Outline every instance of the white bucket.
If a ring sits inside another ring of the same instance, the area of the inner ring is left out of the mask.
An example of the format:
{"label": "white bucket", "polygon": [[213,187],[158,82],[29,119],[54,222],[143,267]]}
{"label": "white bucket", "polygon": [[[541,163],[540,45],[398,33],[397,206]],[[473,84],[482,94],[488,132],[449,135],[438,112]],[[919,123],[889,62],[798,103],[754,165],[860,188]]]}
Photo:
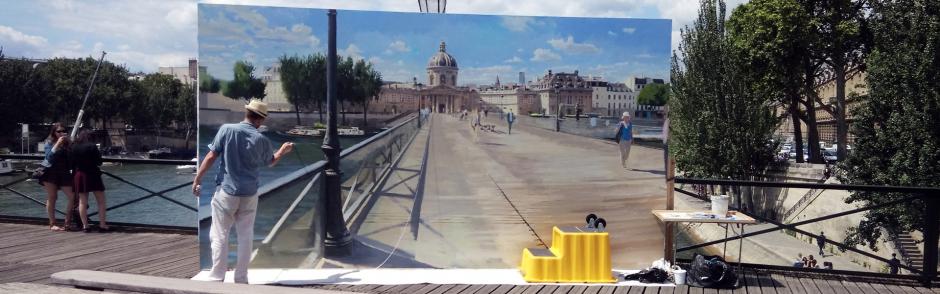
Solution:
{"label": "white bucket", "polygon": [[686,270],[678,269],[673,271],[674,277],[674,283],[677,285],[682,285],[686,284]]}
{"label": "white bucket", "polygon": [[710,197],[711,201],[711,207],[712,213],[720,217],[726,217],[728,213],[728,209],[730,201],[730,197],[727,195],[719,195]]}

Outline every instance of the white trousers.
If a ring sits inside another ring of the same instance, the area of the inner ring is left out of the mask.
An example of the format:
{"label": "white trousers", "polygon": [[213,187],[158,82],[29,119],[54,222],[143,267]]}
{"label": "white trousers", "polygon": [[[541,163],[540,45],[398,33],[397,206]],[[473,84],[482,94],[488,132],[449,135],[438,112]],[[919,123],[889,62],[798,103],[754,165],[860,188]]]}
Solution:
{"label": "white trousers", "polygon": [[632,140],[621,140],[619,143],[619,148],[621,157],[622,165],[625,169],[626,168],[629,155],[632,144]]}
{"label": "white trousers", "polygon": [[212,268],[210,272],[210,279],[223,281],[228,268],[229,240],[230,231],[233,224],[235,225],[237,237],[237,261],[233,279],[237,283],[247,283],[247,270],[251,255],[253,238],[253,230],[256,213],[258,196],[244,197],[238,197],[227,194],[219,188],[211,199],[211,210],[212,220],[210,230],[210,240],[212,256]]}

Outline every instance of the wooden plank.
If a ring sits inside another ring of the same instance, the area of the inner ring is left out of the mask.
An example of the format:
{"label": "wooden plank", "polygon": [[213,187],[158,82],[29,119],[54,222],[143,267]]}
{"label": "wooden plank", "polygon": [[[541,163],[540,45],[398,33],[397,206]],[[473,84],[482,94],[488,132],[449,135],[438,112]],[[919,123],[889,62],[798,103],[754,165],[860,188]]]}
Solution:
{"label": "wooden plank", "polygon": [[24,283],[7,283],[5,284],[0,284],[0,293],[20,293],[43,294],[89,294],[102,293],[99,291],[84,290],[68,287],[60,287],[47,285]]}
{"label": "wooden plank", "polygon": [[569,294],[582,294],[586,291],[589,286],[590,285],[575,285],[566,293]]}
{"label": "wooden plank", "polygon": [[613,293],[614,294],[627,294],[631,289],[631,287],[627,286],[617,286]]}
{"label": "wooden plank", "polygon": [[895,285],[886,284],[885,286],[894,293],[897,293],[902,294],[900,293],[909,294],[917,294],[918,292],[912,287],[907,286]]}
{"label": "wooden plank", "polygon": [[754,276],[760,288],[762,293],[767,294],[778,294],[776,289],[777,283],[772,280],[767,274],[763,274],[755,272]]}
{"label": "wooden plank", "polygon": [[415,286],[411,284],[405,284],[401,285],[395,285],[383,291],[377,292],[380,293],[411,293],[409,292],[405,292],[405,290],[413,286]]}
{"label": "wooden plank", "polygon": [[473,292],[475,294],[488,294],[493,292],[496,288],[500,286],[499,284],[487,284]]}
{"label": "wooden plank", "polygon": [[553,292],[551,293],[556,294],[566,294],[575,286],[573,285],[564,285],[560,286]]}
{"label": "wooden plank", "polygon": [[[787,282],[788,285],[791,290],[791,293],[813,293],[812,290],[807,290],[802,284],[798,278],[791,276],[784,276],[784,278]],[[818,289],[813,286],[813,289],[817,289],[816,291],[818,291]]]}
{"label": "wooden plank", "polygon": [[683,285],[676,285],[676,288],[674,289],[673,294],[688,294],[689,292],[690,287],[686,284],[681,284]]}
{"label": "wooden plank", "polygon": [[805,293],[810,294],[818,294],[827,293],[825,292],[820,292],[822,291],[813,279],[805,278],[796,278],[806,291]]}
{"label": "wooden plank", "polygon": [[882,284],[873,283],[869,283],[869,284],[876,292],[881,293],[894,293]]}
{"label": "wooden plank", "polygon": [[553,292],[559,288],[559,286],[557,285],[544,285],[546,286],[542,288],[537,292],[534,293],[539,294],[550,294],[555,293]]}
{"label": "wooden plank", "polygon": [[873,288],[870,284],[861,282],[853,282],[855,286],[859,288],[861,291],[861,293],[870,294],[877,294],[880,292],[879,291]]}
{"label": "wooden plank", "polygon": [[613,294],[618,287],[617,286],[605,285],[606,286],[601,286],[596,293],[597,294]]}
{"label": "wooden plank", "polygon": [[832,291],[828,293],[845,294],[852,294],[845,285],[841,283],[841,281],[829,279],[825,280],[818,280],[827,282],[830,287]]}
{"label": "wooden plank", "polygon": [[504,294],[509,293],[512,289],[516,287],[516,285],[499,285],[499,286],[488,293],[493,294]]}
{"label": "wooden plank", "polygon": [[704,294],[704,288],[696,287],[691,287],[690,285],[688,294]]}
{"label": "wooden plank", "polygon": [[468,284],[457,284],[452,288],[445,290],[447,291],[439,292],[443,294],[444,293],[452,294],[459,293],[470,286],[472,286]]}
{"label": "wooden plank", "polygon": [[741,276],[745,282],[744,287],[747,294],[762,294],[762,290],[755,276],[754,272],[748,271],[741,272]]}
{"label": "wooden plank", "polygon": [[483,284],[471,284],[470,286],[458,293],[467,294],[471,294],[481,289],[486,285]]}
{"label": "wooden plank", "polygon": [[[527,292],[528,291],[532,291],[529,289],[537,287],[541,288],[541,285],[518,285],[510,290],[507,294],[519,294]],[[535,292],[530,293],[534,293],[538,291],[536,288]]]}
{"label": "wooden plank", "polygon": [[794,292],[790,286],[787,282],[782,276],[775,274],[771,274],[766,276],[775,287],[775,291],[779,294],[796,294],[799,292]]}
{"label": "wooden plank", "polygon": [[415,294],[425,294],[429,293],[435,289],[440,287],[443,285],[439,284],[427,284],[422,287],[418,289],[413,292]]}

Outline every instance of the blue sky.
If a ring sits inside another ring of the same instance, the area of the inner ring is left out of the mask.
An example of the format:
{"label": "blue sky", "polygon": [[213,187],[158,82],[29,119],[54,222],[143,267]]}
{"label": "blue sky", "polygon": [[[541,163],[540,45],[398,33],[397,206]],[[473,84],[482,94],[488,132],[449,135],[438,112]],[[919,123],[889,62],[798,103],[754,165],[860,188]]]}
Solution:
{"label": "blue sky", "polygon": [[[426,78],[426,67],[429,57],[436,53],[441,41],[447,42],[447,51],[457,59],[460,69],[459,84],[490,84],[498,74],[502,81],[516,81],[518,71],[524,71],[530,81],[549,70],[570,72],[578,69],[582,75],[601,76],[608,80],[623,81],[630,76],[668,77],[669,65],[671,20],[656,19],[582,18],[469,15],[465,14],[432,14],[339,10],[337,47],[340,55],[371,61],[388,81],[409,81],[416,76],[422,81]],[[326,10],[318,9],[200,4],[199,9],[199,58],[213,76],[230,80],[232,65],[238,60],[249,60],[259,68],[271,65],[281,55],[306,54],[326,51]]]}
{"label": "blue sky", "polygon": [[[175,0],[148,1],[140,0],[105,0],[91,1],[69,0],[40,0],[30,1],[0,0],[0,45],[7,56],[36,58],[97,56],[102,49],[109,53],[107,59],[118,64],[124,64],[133,71],[154,72],[160,66],[185,66],[188,59],[198,56],[197,29],[197,3],[255,5],[266,5],[284,7],[304,7],[406,12],[418,12],[414,1],[364,0]],[[540,16],[661,18],[672,20],[670,39],[675,50],[681,28],[691,23],[697,12],[698,0],[600,0],[582,1],[560,0],[468,0],[464,1],[448,1],[447,13],[507,15],[536,15]],[[311,24],[312,33],[322,37],[323,26]],[[746,0],[729,0],[729,11]],[[544,39],[530,39],[533,44],[549,46]],[[413,45],[411,50],[429,50],[423,46]],[[279,20],[270,20],[277,25],[287,25]],[[574,43],[586,42],[575,35]],[[457,56],[460,61],[471,61],[467,57]],[[326,39],[317,37],[322,44]],[[365,53],[371,49],[361,47]]]}

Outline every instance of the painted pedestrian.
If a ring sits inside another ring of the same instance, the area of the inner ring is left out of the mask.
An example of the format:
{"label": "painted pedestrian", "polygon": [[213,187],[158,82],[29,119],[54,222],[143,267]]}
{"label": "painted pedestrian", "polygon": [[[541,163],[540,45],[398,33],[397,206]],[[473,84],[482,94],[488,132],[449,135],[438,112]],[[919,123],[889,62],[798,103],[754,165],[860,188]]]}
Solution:
{"label": "painted pedestrian", "polygon": [[627,168],[627,164],[631,147],[632,147],[633,131],[633,126],[630,113],[628,112],[623,112],[622,117],[622,121],[618,123],[618,130],[616,136],[618,142],[621,159],[621,163],[623,168]]}

